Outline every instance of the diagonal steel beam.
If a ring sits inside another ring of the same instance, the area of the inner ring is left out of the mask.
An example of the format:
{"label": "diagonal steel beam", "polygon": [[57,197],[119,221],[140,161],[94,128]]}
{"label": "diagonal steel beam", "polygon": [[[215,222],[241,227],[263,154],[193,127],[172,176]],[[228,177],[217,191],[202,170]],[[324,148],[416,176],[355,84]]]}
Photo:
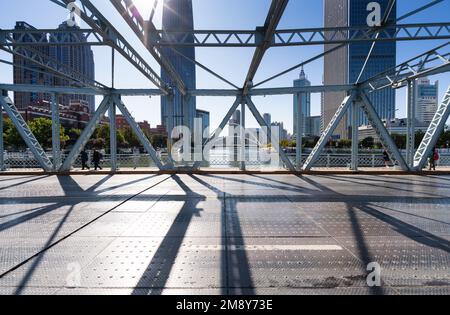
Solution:
{"label": "diagonal steel beam", "polygon": [[[8,96],[7,92],[2,90],[0,97],[0,108],[3,108],[9,117],[22,138],[28,147],[31,151],[38,162],[45,171],[51,171],[53,167],[53,164],[46,154],[44,150],[40,144],[37,140],[27,124],[18,110],[12,101]],[[4,114],[0,112],[0,116]],[[3,150],[0,154],[4,155],[3,154]]]}
{"label": "diagonal steel beam", "polygon": [[313,150],[305,162],[302,168],[303,171],[309,171],[314,165],[320,156],[322,152],[332,135],[335,130],[353,102],[355,98],[355,92],[351,90],[351,94],[345,98],[339,107],[334,116],[331,120],[329,124],[322,134],[318,142]]}
{"label": "diagonal steel beam", "polygon": [[153,146],[149,140],[130,113],[123,102],[119,96],[114,96],[114,102],[118,108],[123,114],[125,119],[136,135],[156,165],[160,170],[164,169],[164,166],[160,159],[158,158],[157,153]]}
{"label": "diagonal steel beam", "polygon": [[[146,61],[120,33],[107,18],[103,16],[99,10],[88,0],[79,0],[82,5],[79,12],[81,19],[87,23],[91,28],[94,31],[99,34],[107,44],[116,50],[131,64],[160,89],[166,94],[171,94],[171,89],[151,67]],[[59,5],[65,7],[74,2],[73,0],[50,0],[50,1]]]}
{"label": "diagonal steel beam", "polygon": [[159,48],[152,45],[151,41],[149,41],[149,35],[157,36],[156,28],[152,21],[145,21],[134,4],[132,0],[109,0],[113,5],[130,27],[135,33],[150,53],[158,63],[166,72],[183,95],[187,95],[187,88],[181,77],[177,72],[171,62],[167,59]]}
{"label": "diagonal steel beam", "polygon": [[[268,138],[272,139],[272,135],[271,128],[263,118],[253,102],[252,101],[250,97],[246,97],[247,106],[259,124],[262,128],[264,133],[264,127],[268,128],[266,134]],[[276,150],[278,150],[280,157],[284,164],[290,171],[294,172],[296,171],[295,167],[287,156],[286,154],[280,146],[279,141],[279,139],[274,139],[276,143],[274,146]]]}
{"label": "diagonal steel beam", "polygon": [[91,119],[88,124],[85,128],[61,167],[59,171],[69,171],[79,155],[88,142],[93,133],[108,109],[109,110],[112,99],[110,95],[106,95]]}
{"label": "diagonal steel beam", "polygon": [[394,141],[389,133],[375,109],[371,103],[366,93],[361,90],[359,94],[361,101],[361,108],[366,115],[368,119],[369,123],[377,134],[384,148],[393,162],[398,164],[398,165],[402,170],[406,171],[410,170],[404,158],[400,152]]}
{"label": "diagonal steel beam", "polygon": [[262,30],[262,33],[264,37],[262,42],[256,49],[247,75],[245,81],[243,89],[243,94],[247,95],[250,89],[253,88],[253,81],[259,67],[267,50],[269,49],[275,32],[282,17],[287,5],[290,0],[273,0],[264,26]]}
{"label": "diagonal steel beam", "polygon": [[436,145],[439,138],[444,130],[446,122],[449,117],[450,113],[450,86],[449,86],[440,105],[439,106],[435,115],[416,153],[414,157],[414,171],[421,171],[425,165],[429,156],[430,156],[433,149]]}
{"label": "diagonal steel beam", "polygon": [[[4,47],[0,46],[0,50],[4,50],[4,51],[28,61],[40,67],[48,70],[50,75],[53,73],[67,80],[86,87],[107,89],[108,87],[99,82],[88,77],[81,73],[76,71],[68,65],[64,64],[57,60],[47,55],[40,52],[32,47],[28,46],[22,46],[18,45],[14,47],[6,46]],[[37,72],[41,72],[38,69]]]}

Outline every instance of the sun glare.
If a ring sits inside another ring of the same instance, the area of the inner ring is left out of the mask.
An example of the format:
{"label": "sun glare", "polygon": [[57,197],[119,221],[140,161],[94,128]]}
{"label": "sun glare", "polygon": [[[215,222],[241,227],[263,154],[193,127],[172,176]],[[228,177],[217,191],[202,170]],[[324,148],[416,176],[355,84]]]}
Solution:
{"label": "sun glare", "polygon": [[146,19],[149,16],[154,4],[155,0],[134,0],[133,2],[143,17],[144,16]]}

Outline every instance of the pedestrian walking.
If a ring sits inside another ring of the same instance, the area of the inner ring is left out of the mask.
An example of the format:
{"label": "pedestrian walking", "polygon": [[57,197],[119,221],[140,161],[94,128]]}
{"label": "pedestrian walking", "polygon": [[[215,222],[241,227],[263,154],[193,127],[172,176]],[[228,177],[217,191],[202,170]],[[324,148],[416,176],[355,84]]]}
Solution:
{"label": "pedestrian walking", "polygon": [[438,150],[435,148],[433,148],[432,152],[429,158],[429,168],[430,172],[432,170],[436,171],[436,167],[437,163],[438,162],[440,158]]}
{"label": "pedestrian walking", "polygon": [[95,150],[94,149],[93,157],[93,161],[95,170],[99,169],[102,170],[102,166],[101,168],[100,164],[103,158],[102,154],[99,151]]}
{"label": "pedestrian walking", "polygon": [[81,153],[81,160],[82,166],[82,170],[86,170],[84,169],[90,170],[90,168],[88,164],[89,156],[88,154],[84,149]]}
{"label": "pedestrian walking", "polygon": [[384,150],[383,155],[383,159],[385,163],[386,168],[390,168],[389,167],[390,158],[389,155],[386,150],[385,152]]}

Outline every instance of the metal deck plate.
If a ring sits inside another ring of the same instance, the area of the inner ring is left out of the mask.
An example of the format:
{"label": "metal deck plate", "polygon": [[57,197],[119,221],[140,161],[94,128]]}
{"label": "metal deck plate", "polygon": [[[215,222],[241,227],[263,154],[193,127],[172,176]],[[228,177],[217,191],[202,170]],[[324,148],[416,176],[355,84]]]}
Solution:
{"label": "metal deck plate", "polygon": [[[87,224],[84,228],[0,279],[0,294],[199,294],[349,294],[446,294],[450,285],[450,230],[449,199],[450,183],[446,177],[306,176],[191,176],[183,175],[170,178],[155,186],[160,181],[167,177],[125,176],[96,176],[22,178],[0,182],[0,271],[4,272]],[[368,262],[379,262],[382,268],[383,288],[369,289],[366,284]],[[67,285],[69,266],[74,263],[80,266],[81,284],[74,286]]]}

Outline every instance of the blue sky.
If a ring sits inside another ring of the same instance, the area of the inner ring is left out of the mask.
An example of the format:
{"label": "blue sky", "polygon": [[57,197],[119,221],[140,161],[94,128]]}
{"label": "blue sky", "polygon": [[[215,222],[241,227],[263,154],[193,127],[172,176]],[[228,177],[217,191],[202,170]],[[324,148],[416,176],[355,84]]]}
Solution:
{"label": "blue sky", "polygon": [[[251,29],[263,24],[270,4],[270,0],[193,0],[196,29]],[[56,28],[67,16],[67,11],[47,0],[0,0],[0,29],[12,29],[17,21],[25,21],[39,28]],[[237,48],[197,48],[197,59],[237,85],[242,86],[255,49]],[[267,53],[255,79],[257,82],[324,51],[322,46],[273,48]],[[323,26],[323,5],[321,0],[291,0],[279,28],[306,28]],[[262,113],[271,112],[273,121],[283,121],[288,129],[292,132],[292,96],[276,96],[274,97],[257,97],[253,100]],[[159,73],[159,67],[112,6],[108,0],[91,0],[102,12],[126,37],[135,48],[148,60],[150,65]],[[127,97],[124,101],[138,120],[148,120],[152,126],[160,123],[160,97],[149,98],[145,97]],[[116,88],[153,88],[152,84],[116,53]],[[202,97],[197,99],[197,107],[211,112],[212,129],[215,129],[233,102],[232,98]],[[429,10],[403,21],[402,23],[437,22],[449,21],[450,0],[446,0]],[[96,47],[94,51],[96,64],[96,79],[109,86],[111,82],[110,57],[110,48]],[[406,60],[439,45],[445,41],[428,41],[426,42],[406,42],[398,43],[398,63]],[[230,88],[223,83],[201,69],[197,69],[198,88]],[[321,60],[307,65],[305,70],[313,85],[321,85],[324,65]],[[428,0],[398,0],[398,14],[402,15],[428,2]],[[264,87],[276,87],[291,86],[294,79],[298,77],[299,71],[294,71],[265,85]],[[404,117],[406,112],[405,103],[405,90],[397,91],[397,117]],[[12,67],[0,64],[0,82],[8,83],[12,81]],[[450,83],[449,73],[435,76],[431,80],[439,80],[441,97]],[[144,16],[148,16],[154,0],[134,0]],[[320,115],[320,94],[315,94],[312,98],[312,113]],[[155,19],[156,26],[160,28],[162,7],[160,4]],[[12,60],[8,54],[0,52],[0,59]],[[256,121],[249,118],[248,126],[256,126]]]}

